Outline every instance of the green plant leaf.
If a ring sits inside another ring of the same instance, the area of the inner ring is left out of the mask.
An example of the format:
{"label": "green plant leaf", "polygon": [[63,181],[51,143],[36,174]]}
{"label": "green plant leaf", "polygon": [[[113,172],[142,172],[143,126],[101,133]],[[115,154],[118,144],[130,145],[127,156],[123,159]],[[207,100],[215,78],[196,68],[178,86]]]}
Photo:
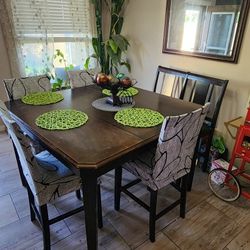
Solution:
{"label": "green plant leaf", "polygon": [[112,39],[109,39],[107,44],[109,45],[115,54],[117,54],[118,46]]}
{"label": "green plant leaf", "polygon": [[122,36],[123,35],[119,35],[115,34],[117,35],[112,35],[112,38],[115,42],[122,52],[125,52],[128,48],[129,43],[128,43],[127,39]]}
{"label": "green plant leaf", "polygon": [[98,44],[99,46],[98,42],[99,44],[99,39],[97,38],[92,38],[92,45],[96,55],[99,57],[100,55],[99,47]]}
{"label": "green plant leaf", "polygon": [[111,48],[111,47],[108,46],[107,48],[107,52],[110,57],[111,60],[113,65],[118,65],[119,63],[119,59],[117,55],[118,54],[115,54]]}
{"label": "green plant leaf", "polygon": [[84,63],[84,69],[87,70],[89,69],[90,57],[87,57]]}

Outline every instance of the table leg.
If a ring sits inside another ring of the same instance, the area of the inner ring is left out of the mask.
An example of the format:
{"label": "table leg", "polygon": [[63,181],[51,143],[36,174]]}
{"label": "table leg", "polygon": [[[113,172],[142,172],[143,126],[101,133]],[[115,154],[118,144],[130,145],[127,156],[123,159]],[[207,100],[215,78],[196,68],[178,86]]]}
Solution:
{"label": "table leg", "polygon": [[81,177],[83,182],[83,196],[84,206],[85,218],[86,232],[87,244],[88,250],[97,250],[98,246],[97,222],[97,176],[93,173],[83,172],[85,173],[81,173]]}

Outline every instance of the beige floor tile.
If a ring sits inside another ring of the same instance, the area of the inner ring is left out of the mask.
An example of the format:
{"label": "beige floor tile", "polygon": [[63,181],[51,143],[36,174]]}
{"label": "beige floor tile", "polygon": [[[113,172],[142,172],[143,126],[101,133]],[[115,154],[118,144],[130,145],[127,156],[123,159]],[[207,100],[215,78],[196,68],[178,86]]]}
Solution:
{"label": "beige floor tile", "polygon": [[[99,249],[102,250],[128,250],[129,248],[127,245],[107,220],[104,220],[104,225],[103,229],[99,229],[98,232],[98,237]],[[71,249],[78,250],[87,249],[86,242],[86,240],[85,227],[83,227],[75,233],[64,239],[52,246],[52,250],[66,250]]]}
{"label": "beige floor tile", "polygon": [[29,206],[28,199],[27,190],[23,187],[18,190],[14,192],[10,193],[10,195],[14,204],[19,217],[20,218],[22,218],[28,216],[30,214],[29,210]]}
{"label": "beige floor tile", "polygon": [[204,202],[190,211],[186,215],[186,219],[179,219],[175,222],[170,225],[163,231],[172,241],[182,249],[190,249],[194,250],[199,249],[203,250],[208,249],[214,250],[215,249],[222,249],[244,228],[239,224],[238,224],[219,210],[214,207],[206,202]]}
{"label": "beige floor tile", "polygon": [[0,184],[1,182],[0,189],[0,196],[8,194],[18,190],[21,188],[22,188],[21,182],[19,174],[18,169],[14,169],[12,170],[6,171],[0,175]]}
{"label": "beige floor tile", "polygon": [[137,250],[177,250],[179,249],[167,236],[162,233],[158,233],[156,236],[156,241],[153,243],[148,240],[136,249]]}
{"label": "beige floor tile", "polygon": [[5,172],[10,170],[17,169],[17,165],[16,160],[14,153],[10,152],[12,153],[5,153],[1,155],[0,156],[1,160],[0,165],[0,174],[4,173]]}
{"label": "beige floor tile", "polygon": [[239,235],[230,242],[224,250],[249,250],[250,248],[250,224],[248,224],[240,233]]}
{"label": "beige floor tile", "polygon": [[[26,217],[0,228],[0,249],[32,249],[33,246],[37,244],[42,245],[43,240],[42,237],[42,231],[40,227],[37,222],[31,222],[29,216]],[[51,232],[51,240],[52,244],[57,242],[61,240],[70,235],[70,232],[65,223],[63,221],[50,226]]]}
{"label": "beige floor tile", "polygon": [[[137,247],[149,238],[148,233],[149,228],[148,221],[149,213],[143,208],[134,202],[131,202],[124,207],[121,207],[120,212],[114,211],[107,216],[109,220],[113,226],[119,233],[132,249],[133,248]],[[156,222],[156,232],[158,232],[164,228],[169,224],[175,220],[179,215],[179,209],[175,209],[170,212],[161,218]],[[165,208],[165,201],[161,201],[161,198],[159,197],[159,205],[160,209],[163,203]]]}
{"label": "beige floor tile", "polygon": [[0,197],[0,227],[4,226],[13,222],[17,220],[19,220],[19,218],[17,214],[16,210],[11,199],[10,195],[7,195]]}
{"label": "beige floor tile", "polygon": [[207,202],[221,211],[230,218],[236,222],[244,226],[250,223],[250,201],[242,197],[238,200],[234,202],[225,202],[216,197],[216,196],[213,195],[206,199]]}

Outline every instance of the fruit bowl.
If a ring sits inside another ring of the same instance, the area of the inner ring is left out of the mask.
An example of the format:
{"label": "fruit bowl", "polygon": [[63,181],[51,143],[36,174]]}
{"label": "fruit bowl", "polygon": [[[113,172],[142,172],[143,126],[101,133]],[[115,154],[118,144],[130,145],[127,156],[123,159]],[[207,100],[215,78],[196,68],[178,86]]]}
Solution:
{"label": "fruit bowl", "polygon": [[[136,84],[136,81],[124,76],[123,74],[119,74],[115,77],[111,75],[107,75],[103,73],[99,73],[94,77],[94,81],[97,85],[103,89],[107,89],[110,90],[111,94],[112,94],[110,103],[111,102],[113,105],[114,106],[119,106],[123,104],[124,103],[122,99],[117,95],[119,91],[127,89],[131,87]],[[128,103],[128,98],[132,104],[133,98],[132,100],[132,96],[127,97],[126,103]]]}

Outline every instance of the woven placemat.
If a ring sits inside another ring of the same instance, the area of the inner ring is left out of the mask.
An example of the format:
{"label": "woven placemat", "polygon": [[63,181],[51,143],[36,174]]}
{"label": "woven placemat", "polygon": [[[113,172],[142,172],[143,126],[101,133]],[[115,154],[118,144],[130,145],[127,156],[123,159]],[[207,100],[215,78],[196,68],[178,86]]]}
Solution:
{"label": "woven placemat", "polygon": [[159,112],[148,109],[142,108],[128,108],[130,109],[125,109],[120,111],[116,113],[114,118],[117,122],[122,124],[126,126],[137,127],[144,128],[156,126],[162,123],[164,119],[164,118]]}
{"label": "woven placemat", "polygon": [[[124,90],[120,90],[117,95],[121,97],[134,96],[138,94],[139,93],[138,89],[134,88],[135,87],[131,87],[129,88]],[[106,89],[103,89],[102,92],[104,95],[111,96],[111,94],[110,90]]]}
{"label": "woven placemat", "polygon": [[23,103],[31,105],[46,105],[56,103],[64,99],[63,95],[59,93],[53,92],[36,92],[38,93],[33,93],[25,96],[21,99]]}
{"label": "woven placemat", "polygon": [[48,130],[66,130],[76,128],[81,126],[87,122],[88,118],[87,114],[83,112],[72,109],[64,109],[60,110],[56,110],[48,112],[45,113],[36,118],[35,122],[37,126]]}

